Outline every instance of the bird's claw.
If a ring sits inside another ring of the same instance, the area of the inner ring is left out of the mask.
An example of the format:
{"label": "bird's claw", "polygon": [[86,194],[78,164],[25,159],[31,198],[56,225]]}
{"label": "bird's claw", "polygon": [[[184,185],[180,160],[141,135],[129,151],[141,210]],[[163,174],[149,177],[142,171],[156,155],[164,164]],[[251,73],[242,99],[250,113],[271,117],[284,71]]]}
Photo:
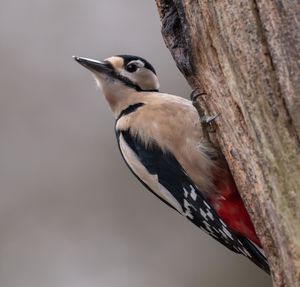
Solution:
{"label": "bird's claw", "polygon": [[206,95],[206,93],[204,92],[200,92],[200,91],[196,89],[194,90],[193,90],[190,96],[193,104],[196,109],[197,109],[200,121],[202,127],[203,137],[209,141],[210,141],[209,133],[212,133],[216,131],[216,127],[214,123],[215,119],[220,115],[216,114],[218,115],[209,116],[205,115],[205,111],[204,110],[201,106],[200,101],[197,99],[201,96]]}
{"label": "bird's claw", "polygon": [[192,91],[190,95],[191,102],[192,100],[193,102],[196,101],[199,96],[202,96],[207,94],[204,92],[202,92],[197,89],[196,89]]}
{"label": "bird's claw", "polygon": [[209,116],[204,116],[200,119],[202,126],[208,131],[206,132],[212,133],[216,132],[216,128],[214,124],[215,120],[219,115],[220,114],[215,114],[217,115]]}

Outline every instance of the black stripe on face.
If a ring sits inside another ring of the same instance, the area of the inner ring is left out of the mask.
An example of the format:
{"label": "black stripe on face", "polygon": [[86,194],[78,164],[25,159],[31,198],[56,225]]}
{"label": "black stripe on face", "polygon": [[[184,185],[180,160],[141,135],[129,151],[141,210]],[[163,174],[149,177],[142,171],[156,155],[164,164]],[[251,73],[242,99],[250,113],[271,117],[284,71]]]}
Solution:
{"label": "black stripe on face", "polygon": [[141,92],[139,91],[143,91],[143,89],[142,89],[136,84],[129,79],[116,72],[114,72],[111,76],[116,79],[120,81],[128,87],[135,89],[135,90]]}
{"label": "black stripe on face", "polygon": [[146,90],[143,89],[138,85],[133,82],[128,78],[118,73],[114,70],[110,75],[112,77],[120,81],[125,85],[128,87],[132,88],[139,92],[147,91],[148,92],[156,92],[160,91],[158,89]]}

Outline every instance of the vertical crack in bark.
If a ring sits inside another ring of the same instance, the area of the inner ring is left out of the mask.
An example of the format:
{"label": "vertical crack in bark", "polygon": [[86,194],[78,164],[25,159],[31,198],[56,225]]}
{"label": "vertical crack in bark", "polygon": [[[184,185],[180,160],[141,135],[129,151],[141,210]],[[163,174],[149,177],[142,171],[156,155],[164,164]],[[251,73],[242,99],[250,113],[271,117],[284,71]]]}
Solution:
{"label": "vertical crack in bark", "polygon": [[159,1],[160,8],[160,12],[162,24],[162,31],[163,37],[167,46],[171,52],[173,57],[176,62],[177,66],[182,73],[187,76],[193,74],[195,70],[193,64],[191,46],[189,34],[188,27],[185,16],[182,1],[170,0]]}
{"label": "vertical crack in bark", "polygon": [[[272,57],[271,48],[265,32],[265,26],[262,20],[260,10],[258,5],[257,0],[253,0],[254,10],[254,15],[257,21],[257,25],[262,39],[262,43],[266,50],[265,56],[268,58],[272,72],[273,83],[276,83],[276,89],[278,97],[281,101],[286,114],[287,120],[286,128],[287,128],[291,136],[297,140],[298,146],[300,145],[300,139],[296,129],[295,124],[288,108],[287,103],[283,94],[282,88],[280,83],[277,69]],[[268,101],[274,116],[276,119],[278,116],[278,110],[274,99],[271,94],[268,94]]]}

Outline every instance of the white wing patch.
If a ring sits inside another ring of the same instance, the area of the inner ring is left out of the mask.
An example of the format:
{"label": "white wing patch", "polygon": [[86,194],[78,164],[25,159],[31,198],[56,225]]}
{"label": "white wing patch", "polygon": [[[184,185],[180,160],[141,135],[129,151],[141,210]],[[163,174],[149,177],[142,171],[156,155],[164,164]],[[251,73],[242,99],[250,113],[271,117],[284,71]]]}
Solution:
{"label": "white wing patch", "polygon": [[158,176],[150,174],[140,161],[135,153],[129,146],[124,139],[122,134],[120,134],[119,139],[119,144],[121,152],[125,160],[133,171],[148,187],[160,197],[166,201],[177,210],[182,214],[182,208],[180,204],[170,192],[162,185],[158,181]]}

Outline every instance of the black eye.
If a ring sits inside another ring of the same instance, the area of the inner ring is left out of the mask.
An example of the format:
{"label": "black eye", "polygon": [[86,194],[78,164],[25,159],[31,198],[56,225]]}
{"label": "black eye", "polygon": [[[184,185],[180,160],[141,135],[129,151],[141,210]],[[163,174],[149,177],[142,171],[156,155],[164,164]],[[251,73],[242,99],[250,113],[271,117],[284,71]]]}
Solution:
{"label": "black eye", "polygon": [[138,68],[138,66],[136,64],[132,63],[130,65],[129,63],[126,67],[126,70],[131,73],[135,72]]}

